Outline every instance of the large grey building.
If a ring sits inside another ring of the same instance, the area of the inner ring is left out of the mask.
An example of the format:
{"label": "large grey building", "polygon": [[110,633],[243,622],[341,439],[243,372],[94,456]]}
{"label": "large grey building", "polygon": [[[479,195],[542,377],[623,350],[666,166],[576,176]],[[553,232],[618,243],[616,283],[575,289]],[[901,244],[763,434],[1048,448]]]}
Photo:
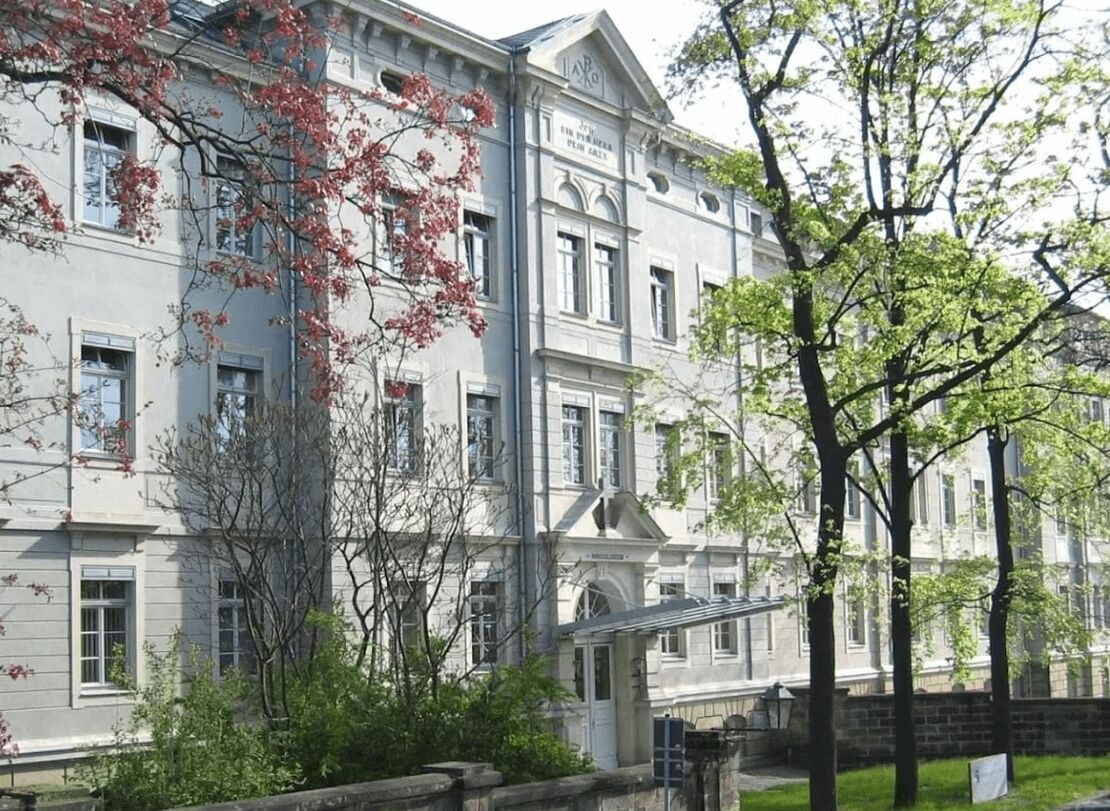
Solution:
{"label": "large grey building", "polygon": [[[701,724],[752,713],[758,695],[775,681],[801,686],[808,680],[807,635],[795,608],[774,599],[798,597],[791,579],[758,572],[752,558],[781,554],[755,538],[705,532],[716,469],[681,511],[643,502],[665,464],[668,407],[679,417],[682,403],[660,404],[653,424],[629,420],[635,405],[628,381],[640,369],[691,370],[685,341],[692,315],[710,291],[737,276],[774,274],[780,256],[763,212],[743,194],[709,184],[691,159],[712,148],[674,124],[661,96],[605,11],[572,16],[496,41],[393,3],[353,0],[344,6],[350,26],[330,44],[327,81],[388,90],[402,75],[419,70],[453,91],[484,87],[495,101],[498,125],[482,134],[483,176],[476,191],[463,193],[456,255],[475,264],[488,331],[478,340],[460,330],[399,363],[420,420],[479,424],[509,451],[501,479],[521,496],[496,554],[490,553],[479,596],[518,606],[534,600],[535,645],[549,654],[575,700],[557,710],[565,735],[607,769],[649,758],[650,718],[667,710]],[[203,540],[157,506],[161,477],[147,449],[156,435],[213,410],[220,395],[288,391],[273,385],[293,364],[287,334],[266,324],[283,313],[278,299],[239,298],[226,345],[205,364],[166,365],[150,342],[183,285],[183,224],[169,220],[151,246],[111,227],[105,207],[81,180],[94,159],[78,125],[34,158],[75,227],[60,257],[3,249],[0,290],[60,346],[71,392],[95,377],[102,407],[129,418],[135,475],[126,472],[63,414],[44,427],[53,449],[1,448],[0,466],[34,475],[0,508],[0,569],[52,587],[49,602],[9,588],[0,597],[8,626],[0,658],[31,665],[33,678],[4,685],[0,703],[22,748],[15,772],[60,769],[79,749],[104,740],[130,704],[107,676],[114,641],[131,651],[166,642],[175,628],[231,663],[242,648],[232,588],[222,588],[218,569],[194,565]],[[991,549],[985,526],[972,519],[987,490],[986,458],[974,451],[930,474],[918,493],[917,566],[927,571],[947,558]],[[890,661],[880,603],[846,590],[838,595],[839,679],[858,691],[887,689]],[[117,137],[94,148],[151,155],[156,135],[145,122],[107,101],[89,104],[86,118]],[[883,548],[883,531],[858,496],[846,523],[860,545]],[[1098,555],[1045,526],[1047,558],[1086,566]],[[1110,695],[1105,663],[1045,689]],[[946,641],[938,637],[920,678],[928,686],[948,684]],[[640,608],[693,597],[701,604],[677,610],[660,631]],[[1089,621],[1101,627],[1110,617],[1110,601],[1095,598]],[[66,463],[74,448],[87,450],[88,464]],[[497,655],[511,661],[517,646],[505,645]],[[467,639],[459,656],[483,649]],[[137,676],[142,679],[142,657],[132,654]],[[799,516],[813,510],[801,494]]]}

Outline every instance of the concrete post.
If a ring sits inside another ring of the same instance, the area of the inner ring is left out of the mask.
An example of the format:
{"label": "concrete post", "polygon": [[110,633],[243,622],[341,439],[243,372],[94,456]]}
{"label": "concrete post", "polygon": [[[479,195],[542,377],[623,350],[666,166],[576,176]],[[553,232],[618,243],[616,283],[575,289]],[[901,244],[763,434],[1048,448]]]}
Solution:
{"label": "concrete post", "polygon": [[492,768],[492,764],[479,762],[450,761],[425,765],[420,768],[425,773],[442,774],[452,777],[455,782],[455,792],[458,799],[457,808],[461,811],[488,811],[491,807],[490,797],[492,789],[502,784],[502,775]]}
{"label": "concrete post", "polygon": [[707,730],[688,730],[685,735],[688,766],[686,796],[689,811],[730,811],[738,806],[739,799],[739,771],[741,746],[739,738],[722,729]]}

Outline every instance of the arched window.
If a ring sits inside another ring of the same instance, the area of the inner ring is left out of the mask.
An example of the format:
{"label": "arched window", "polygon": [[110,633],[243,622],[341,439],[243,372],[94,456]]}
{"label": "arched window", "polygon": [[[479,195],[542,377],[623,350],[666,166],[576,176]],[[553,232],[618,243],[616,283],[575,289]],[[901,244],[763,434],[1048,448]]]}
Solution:
{"label": "arched window", "polygon": [[669,192],[670,186],[669,182],[665,175],[658,172],[649,172],[647,176],[655,192],[659,194],[665,194]]}
{"label": "arched window", "polygon": [[599,584],[591,582],[581,594],[576,605],[574,618],[575,622],[609,614],[611,610],[608,596],[604,592]]}
{"label": "arched window", "polygon": [[720,208],[720,202],[716,196],[709,192],[702,192],[699,196],[699,206],[708,212],[715,214],[719,212]]}

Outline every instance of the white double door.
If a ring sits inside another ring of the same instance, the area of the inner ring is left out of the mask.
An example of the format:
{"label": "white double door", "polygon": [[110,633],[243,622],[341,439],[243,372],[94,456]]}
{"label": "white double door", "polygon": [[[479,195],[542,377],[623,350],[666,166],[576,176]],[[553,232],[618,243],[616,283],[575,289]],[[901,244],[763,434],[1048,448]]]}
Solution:
{"label": "white double door", "polygon": [[617,768],[617,731],[613,671],[613,644],[609,642],[575,644],[574,654],[575,684],[579,700],[586,704],[586,713],[584,721],[584,749],[589,752],[598,768],[605,770]]}

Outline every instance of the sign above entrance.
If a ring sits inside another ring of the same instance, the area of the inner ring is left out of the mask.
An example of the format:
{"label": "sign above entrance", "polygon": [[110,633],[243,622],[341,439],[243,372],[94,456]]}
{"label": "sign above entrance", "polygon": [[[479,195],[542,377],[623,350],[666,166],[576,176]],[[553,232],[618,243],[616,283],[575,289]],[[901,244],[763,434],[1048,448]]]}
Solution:
{"label": "sign above entrance", "polygon": [[560,151],[578,159],[585,159],[612,169],[618,168],[618,157],[619,135],[615,129],[563,111],[556,111],[554,118],[554,147]]}

